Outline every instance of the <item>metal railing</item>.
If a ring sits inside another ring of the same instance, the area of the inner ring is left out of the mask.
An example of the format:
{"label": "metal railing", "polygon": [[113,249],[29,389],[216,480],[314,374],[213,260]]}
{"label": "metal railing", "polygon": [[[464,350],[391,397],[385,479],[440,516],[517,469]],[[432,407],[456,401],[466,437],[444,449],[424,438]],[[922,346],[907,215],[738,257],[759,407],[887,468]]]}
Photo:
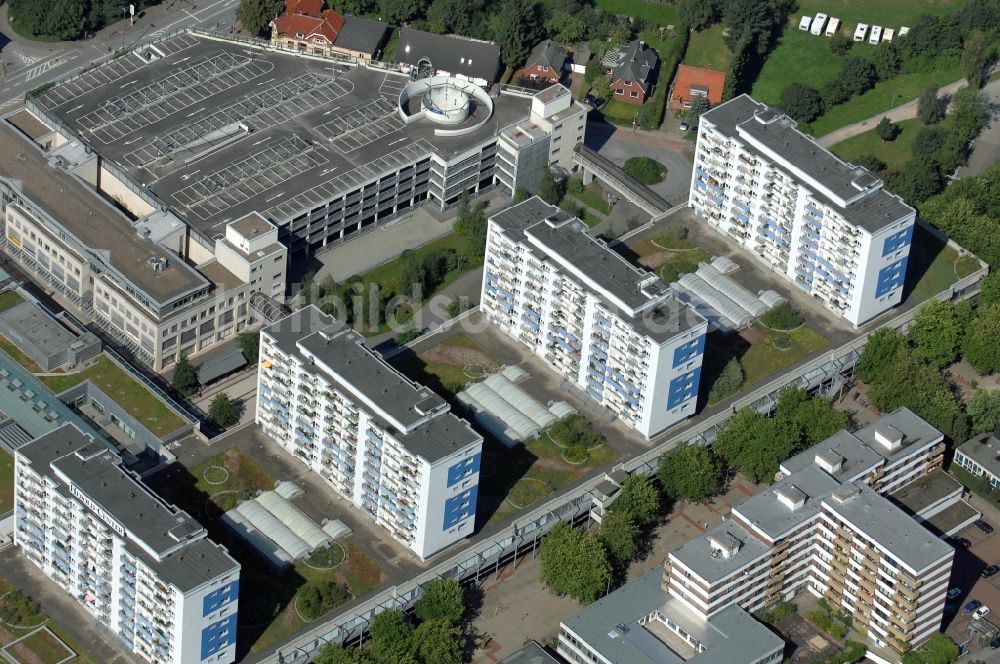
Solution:
{"label": "metal railing", "polygon": [[[600,474],[546,502],[486,539],[470,546],[409,581],[393,586],[313,627],[294,639],[290,644],[255,661],[270,664],[301,664],[314,658],[323,646],[331,642],[342,643],[363,639],[365,628],[375,614],[387,609],[405,609],[414,603],[426,584],[438,578],[456,578],[463,582],[478,583],[480,579],[537,547],[541,537],[560,522],[584,523],[588,521],[598,485],[606,479]],[[740,408],[749,407],[763,412],[772,410],[781,391],[788,387],[813,388],[834,377],[852,369],[871,334],[882,327],[905,330],[920,308],[916,306],[863,335],[774,379],[733,402],[728,409],[708,417],[680,433],[664,435],[654,440],[655,448],[614,466],[616,470],[653,474],[663,454],[682,443],[711,444],[719,428]],[[943,301],[968,299],[978,293],[980,280],[989,272],[985,264],[980,270],[962,279],[934,298]]]}

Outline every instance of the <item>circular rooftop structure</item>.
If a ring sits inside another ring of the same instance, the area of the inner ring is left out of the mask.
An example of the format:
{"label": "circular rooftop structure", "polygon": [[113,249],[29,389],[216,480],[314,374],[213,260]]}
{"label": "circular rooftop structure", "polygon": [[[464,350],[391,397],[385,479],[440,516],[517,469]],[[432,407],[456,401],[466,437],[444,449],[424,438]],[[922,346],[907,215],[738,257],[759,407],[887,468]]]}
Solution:
{"label": "circular rooftop structure", "polygon": [[489,120],[493,112],[493,101],[485,90],[471,82],[447,76],[430,76],[412,81],[400,92],[398,106],[399,115],[408,124],[422,120],[441,126],[434,134],[442,136],[467,134],[476,131]]}

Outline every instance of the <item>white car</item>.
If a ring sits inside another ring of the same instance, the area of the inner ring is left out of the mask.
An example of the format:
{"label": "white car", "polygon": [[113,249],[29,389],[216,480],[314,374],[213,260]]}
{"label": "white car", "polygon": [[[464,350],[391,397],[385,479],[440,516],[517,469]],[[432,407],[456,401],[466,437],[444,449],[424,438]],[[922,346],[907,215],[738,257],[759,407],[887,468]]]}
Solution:
{"label": "white car", "polygon": [[853,39],[856,42],[864,42],[868,31],[868,24],[859,23],[856,28]]}
{"label": "white car", "polygon": [[952,600],[961,595],[961,588],[955,587],[950,589],[947,593],[947,599]]}
{"label": "white car", "polygon": [[991,611],[989,607],[985,605],[982,605],[973,612],[972,618],[976,620],[980,620],[984,618],[989,615]]}

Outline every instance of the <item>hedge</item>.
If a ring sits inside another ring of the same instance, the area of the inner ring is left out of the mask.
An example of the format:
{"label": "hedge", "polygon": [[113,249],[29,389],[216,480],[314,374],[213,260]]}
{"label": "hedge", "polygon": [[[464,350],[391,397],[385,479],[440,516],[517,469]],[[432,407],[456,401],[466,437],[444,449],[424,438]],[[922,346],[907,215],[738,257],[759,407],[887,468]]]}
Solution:
{"label": "hedge", "polygon": [[678,65],[683,60],[689,40],[689,28],[681,23],[676,30],[677,37],[671,42],[671,47],[668,53],[660,53],[661,61],[658,82],[652,99],[642,106],[639,117],[639,126],[645,130],[653,130],[658,129],[663,120],[667,104],[670,85]]}

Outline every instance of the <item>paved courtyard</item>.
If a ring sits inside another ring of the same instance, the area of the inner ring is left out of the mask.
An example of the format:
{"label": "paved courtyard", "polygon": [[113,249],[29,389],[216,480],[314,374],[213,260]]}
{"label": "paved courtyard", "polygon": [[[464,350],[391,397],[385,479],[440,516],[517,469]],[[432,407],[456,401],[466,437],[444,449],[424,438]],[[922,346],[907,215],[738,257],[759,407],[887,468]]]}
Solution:
{"label": "paved courtyard", "polygon": [[[551,644],[557,638],[560,620],[581,610],[582,606],[573,599],[553,595],[541,584],[539,559],[529,555],[519,561],[516,567],[510,566],[501,571],[499,577],[490,577],[482,586],[483,595],[481,607],[472,625],[481,647],[476,650],[472,661],[478,664],[495,663],[519,648],[529,639]],[[705,504],[679,503],[666,520],[652,535],[650,553],[644,560],[633,563],[629,570],[629,578],[634,579],[662,565],[669,551],[717,524],[737,505],[754,493],[759,488],[738,476],[726,493]]]}

